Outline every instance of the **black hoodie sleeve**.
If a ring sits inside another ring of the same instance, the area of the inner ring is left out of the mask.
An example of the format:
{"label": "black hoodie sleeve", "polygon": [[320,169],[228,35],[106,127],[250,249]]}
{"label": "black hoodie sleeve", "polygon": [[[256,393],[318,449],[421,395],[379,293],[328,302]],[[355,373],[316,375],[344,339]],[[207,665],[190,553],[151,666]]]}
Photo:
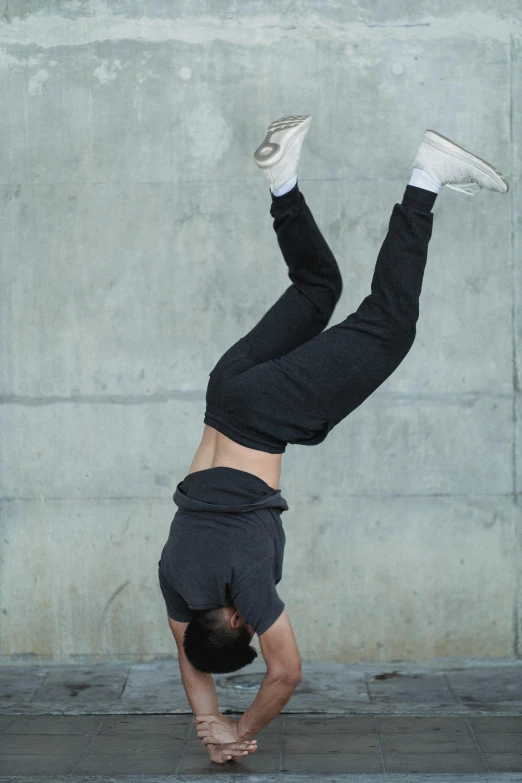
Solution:
{"label": "black hoodie sleeve", "polygon": [[273,573],[273,560],[267,560],[232,584],[231,594],[234,605],[248,625],[250,625],[259,636],[270,628],[283,612],[285,605],[278,595],[274,582]]}

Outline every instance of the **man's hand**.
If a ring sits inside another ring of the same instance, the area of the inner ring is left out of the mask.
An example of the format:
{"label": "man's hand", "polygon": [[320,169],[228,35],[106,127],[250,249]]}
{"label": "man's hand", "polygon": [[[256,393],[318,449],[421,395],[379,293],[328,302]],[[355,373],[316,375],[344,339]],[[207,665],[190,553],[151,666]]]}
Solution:
{"label": "man's hand", "polygon": [[235,743],[239,741],[238,730],[238,722],[219,714],[217,715],[195,715],[196,727],[198,736],[204,744],[214,744],[218,745],[231,743]]}
{"label": "man's hand", "polygon": [[222,764],[226,763],[231,760],[242,757],[254,752],[257,748],[255,741],[247,741],[224,744],[206,744],[212,762]]}

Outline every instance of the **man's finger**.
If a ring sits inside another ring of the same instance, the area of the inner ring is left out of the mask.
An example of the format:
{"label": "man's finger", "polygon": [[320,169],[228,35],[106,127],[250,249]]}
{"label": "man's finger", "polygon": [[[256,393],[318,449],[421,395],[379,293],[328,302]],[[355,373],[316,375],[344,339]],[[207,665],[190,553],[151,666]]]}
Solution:
{"label": "man's finger", "polygon": [[196,730],[206,729],[215,728],[215,724],[209,721],[200,721],[196,726]]}
{"label": "man's finger", "polygon": [[214,733],[210,731],[199,733],[198,737],[202,742],[206,743],[206,741],[217,744],[222,744],[222,741],[214,735]]}
{"label": "man's finger", "polygon": [[[210,730],[203,730],[202,732],[198,732],[198,737],[202,740],[205,738],[213,738],[215,737],[214,733]],[[220,740],[217,738],[214,740],[218,743]]]}
{"label": "man's finger", "polygon": [[196,730],[198,735],[199,736],[203,734],[208,733],[212,730],[211,727],[206,724],[200,724]]}

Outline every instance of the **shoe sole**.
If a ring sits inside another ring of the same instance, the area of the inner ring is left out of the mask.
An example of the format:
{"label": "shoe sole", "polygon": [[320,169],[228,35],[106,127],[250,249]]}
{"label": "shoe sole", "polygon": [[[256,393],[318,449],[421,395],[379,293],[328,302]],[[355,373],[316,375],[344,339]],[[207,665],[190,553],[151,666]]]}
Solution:
{"label": "shoe sole", "polygon": [[509,183],[497,169],[488,162],[473,154],[456,144],[446,137],[433,130],[426,130],[423,135],[423,141],[427,144],[441,151],[465,162],[474,164],[480,170],[490,175],[499,184],[503,185],[505,189],[504,193],[509,192]]}
{"label": "shoe sole", "polygon": [[[261,168],[268,168],[278,163],[283,157],[290,144],[291,144],[302,128],[303,124],[311,125],[312,117],[309,115],[293,115],[281,118],[269,125],[265,138],[254,154],[254,158],[257,165]],[[282,137],[279,142],[271,142],[272,136],[276,133],[283,133]]]}

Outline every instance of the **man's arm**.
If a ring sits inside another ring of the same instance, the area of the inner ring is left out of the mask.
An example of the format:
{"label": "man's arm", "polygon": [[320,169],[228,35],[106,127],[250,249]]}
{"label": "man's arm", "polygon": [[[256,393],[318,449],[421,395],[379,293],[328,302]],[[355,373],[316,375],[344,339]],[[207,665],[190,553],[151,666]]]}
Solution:
{"label": "man's arm", "polygon": [[[178,659],[183,685],[194,715],[204,713],[215,716],[219,716],[217,697],[214,681],[212,675],[198,671],[190,663],[186,657],[183,646],[184,634],[188,623],[176,621],[169,617],[168,621],[178,649]],[[228,760],[246,755],[255,751],[257,747],[255,743],[236,741],[237,742],[213,743],[206,744],[211,760],[217,763],[224,763]]]}
{"label": "man's arm", "polygon": [[246,740],[252,738],[274,718],[278,715],[290,699],[295,689],[302,679],[301,668],[301,661],[295,637],[287,614],[284,610],[277,621],[264,633],[258,637],[267,668],[267,672],[257,695],[252,705],[241,717],[238,723],[238,740]]}

